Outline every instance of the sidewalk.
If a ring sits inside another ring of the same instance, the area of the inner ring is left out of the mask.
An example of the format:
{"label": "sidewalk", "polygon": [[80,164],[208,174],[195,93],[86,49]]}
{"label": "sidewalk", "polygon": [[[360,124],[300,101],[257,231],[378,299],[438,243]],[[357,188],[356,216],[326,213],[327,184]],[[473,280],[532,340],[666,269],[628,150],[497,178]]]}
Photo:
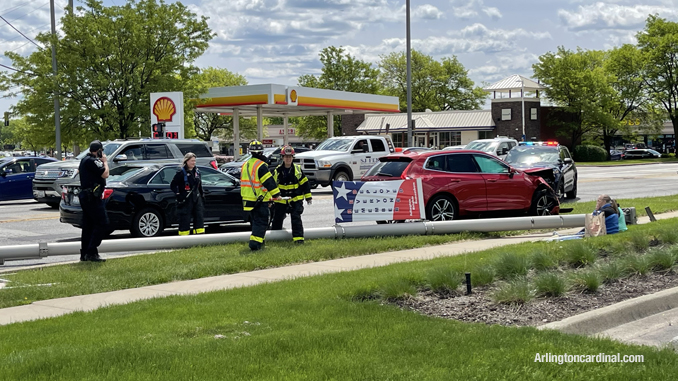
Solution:
{"label": "sidewalk", "polygon": [[[235,274],[217,276],[116,291],[33,302],[29,305],[0,309],[0,325],[60,316],[77,311],[91,311],[106,306],[124,304],[145,299],[175,295],[184,295],[243,287],[287,279],[368,268],[384,266],[395,263],[429,259],[480,251],[496,247],[526,242],[539,241],[553,237],[552,233],[541,233],[513,237],[463,242],[394,252],[390,252],[282,267]],[[659,219],[678,217],[678,211],[655,216]],[[561,232],[565,234],[572,234],[581,229],[568,229]],[[644,223],[650,219],[639,217],[639,223]]]}

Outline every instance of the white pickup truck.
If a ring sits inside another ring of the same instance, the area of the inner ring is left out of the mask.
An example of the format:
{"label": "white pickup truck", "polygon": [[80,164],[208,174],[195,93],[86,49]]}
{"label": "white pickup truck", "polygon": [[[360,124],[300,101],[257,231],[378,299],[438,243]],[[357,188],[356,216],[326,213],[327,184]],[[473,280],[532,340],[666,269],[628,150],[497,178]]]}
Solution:
{"label": "white pickup truck", "polygon": [[359,135],[361,136],[346,136],[329,138],[323,142],[313,151],[305,152],[295,156],[294,162],[300,165],[312,186],[328,186],[333,181],[351,181],[358,179],[382,157],[394,152],[394,147],[389,137],[381,136]]}

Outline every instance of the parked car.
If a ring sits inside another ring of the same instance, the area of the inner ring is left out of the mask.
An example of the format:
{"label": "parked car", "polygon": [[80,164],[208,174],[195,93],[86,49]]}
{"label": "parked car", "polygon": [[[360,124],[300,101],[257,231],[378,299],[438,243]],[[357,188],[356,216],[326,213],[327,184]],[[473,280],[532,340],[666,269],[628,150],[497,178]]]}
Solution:
{"label": "parked car", "polygon": [[456,146],[452,146],[444,147],[443,149],[444,151],[455,150],[461,150],[466,148],[466,145],[454,145]]}
{"label": "parked car", "polygon": [[0,157],[0,201],[31,199],[33,198],[32,187],[32,181],[35,175],[36,167],[42,164],[58,161],[56,159],[36,157]]}
{"label": "parked car", "polygon": [[455,151],[436,151],[406,154],[392,154],[382,158],[362,177],[362,181],[385,181],[397,179],[422,179],[426,218],[435,221],[458,219],[460,216],[493,212],[511,212],[515,214],[546,215],[559,213],[560,205],[556,194],[544,179],[514,168],[494,156],[484,152],[467,150]]}
{"label": "parked car", "polygon": [[[112,230],[129,230],[134,237],[148,237],[160,235],[165,228],[178,227],[176,196],[170,188],[170,184],[180,165],[172,164],[135,163],[119,166],[112,169],[103,195],[104,203],[108,215]],[[204,220],[206,225],[247,222],[250,216],[242,210],[239,181],[231,176],[210,167],[199,166],[205,194],[205,209]],[[78,227],[82,227],[82,210],[77,196],[81,185],[77,182],[65,185],[60,205],[60,221]]]}
{"label": "parked car", "polygon": [[[108,158],[109,167],[113,169],[123,163],[148,161],[170,163],[180,163],[186,153],[191,152],[197,154],[197,165],[210,166],[217,170],[217,164],[209,147],[208,143],[194,139],[136,139],[134,140],[119,140],[103,142],[103,150]],[[37,170],[33,185],[33,196],[37,201],[46,203],[54,208],[58,208],[61,197],[61,190],[64,185],[79,180],[78,169],[81,159],[88,153],[85,151],[72,160],[42,165]]]}
{"label": "parked car", "polygon": [[[239,158],[238,160],[226,163],[220,166],[219,170],[232,176],[238,179],[240,179],[242,164],[251,158],[251,154],[247,153]],[[264,148],[263,155],[268,158],[268,165],[271,171],[272,171],[283,162],[280,153],[282,147],[270,147],[268,148]],[[294,147],[296,153],[307,152],[312,150],[310,148],[302,147]]]}
{"label": "parked car", "polygon": [[615,161],[624,159],[625,155],[625,153],[624,152],[619,150],[611,149],[610,152],[610,159],[611,161]]}
{"label": "parked car", "polygon": [[635,149],[631,150],[626,150],[624,157],[626,159],[633,159],[654,158],[660,158],[661,154],[655,150],[649,149]]}
{"label": "parked car", "polygon": [[576,198],[577,192],[577,169],[570,153],[566,146],[555,144],[550,145],[520,146],[516,147],[510,151],[506,157],[505,161],[513,167],[520,169],[533,175],[541,176],[550,186],[556,193],[560,199],[565,197],[572,198]]}
{"label": "parked car", "polygon": [[503,159],[504,159],[510,150],[518,145],[517,140],[509,138],[499,137],[491,139],[483,139],[475,140],[466,145],[464,149],[482,151]]}

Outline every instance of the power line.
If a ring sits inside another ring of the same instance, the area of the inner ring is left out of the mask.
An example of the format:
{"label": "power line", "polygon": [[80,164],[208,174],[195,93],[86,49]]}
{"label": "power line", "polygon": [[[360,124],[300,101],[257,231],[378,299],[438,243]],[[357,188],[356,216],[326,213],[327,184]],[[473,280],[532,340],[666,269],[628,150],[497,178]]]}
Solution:
{"label": "power line", "polygon": [[7,24],[29,41],[31,42],[38,47],[40,47],[40,45],[39,45],[31,39],[29,38],[16,28],[9,22],[3,17],[1,15],[0,18],[1,19],[7,23]]}
{"label": "power line", "polygon": [[35,8],[29,12],[21,16],[11,20],[11,22],[13,22],[22,19],[40,9],[44,7],[50,3],[48,2],[39,7]]}
{"label": "power line", "polygon": [[[50,22],[41,26],[36,26],[31,28],[26,31],[27,34],[32,32],[34,31],[38,31],[36,35],[40,33],[45,31],[44,28],[50,26]],[[9,43],[17,40],[23,38],[20,36],[16,36],[16,37],[9,39],[0,40],[0,42],[4,42]],[[61,23],[57,23],[57,25],[61,25]]]}
{"label": "power line", "polygon": [[38,0],[31,0],[29,1],[28,1],[23,4],[21,4],[0,12],[3,16],[5,16],[13,11],[24,7]]}

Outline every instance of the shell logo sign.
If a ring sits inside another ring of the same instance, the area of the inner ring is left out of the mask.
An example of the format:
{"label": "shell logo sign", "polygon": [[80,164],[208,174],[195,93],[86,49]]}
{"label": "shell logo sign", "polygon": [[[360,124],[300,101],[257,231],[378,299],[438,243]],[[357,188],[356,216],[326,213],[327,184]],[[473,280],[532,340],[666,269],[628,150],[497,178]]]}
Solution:
{"label": "shell logo sign", "polygon": [[176,106],[174,102],[171,98],[166,97],[162,97],[157,99],[153,106],[153,113],[156,117],[158,122],[172,122],[173,117],[176,113]]}
{"label": "shell logo sign", "polygon": [[[151,93],[148,105],[150,109],[150,136],[154,137],[174,139],[184,139],[184,100],[182,92],[161,92],[159,93]],[[153,129],[153,125],[161,124],[165,125],[163,133],[159,134]]]}
{"label": "shell logo sign", "polygon": [[292,90],[290,93],[290,98],[292,103],[296,103],[297,101],[297,94],[296,90]]}
{"label": "shell logo sign", "polygon": [[298,92],[297,88],[293,88],[289,87],[287,89],[287,105],[290,106],[297,106],[298,104]]}

